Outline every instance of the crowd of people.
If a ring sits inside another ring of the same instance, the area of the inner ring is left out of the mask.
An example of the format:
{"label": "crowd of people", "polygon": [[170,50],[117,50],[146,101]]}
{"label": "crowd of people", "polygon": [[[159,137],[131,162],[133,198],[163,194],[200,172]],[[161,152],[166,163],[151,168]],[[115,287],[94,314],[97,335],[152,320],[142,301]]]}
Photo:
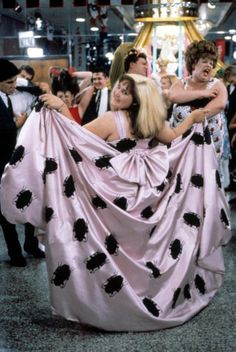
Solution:
{"label": "crowd of people", "polygon": [[[25,236],[24,251],[36,258],[46,258],[50,285],[51,304],[53,311],[67,319],[113,331],[135,331],[156,330],[182,324],[206,306],[223,283],[224,267],[221,247],[230,241],[230,223],[225,190],[236,190],[235,152],[236,148],[236,109],[235,98],[236,69],[234,64],[224,68],[223,79],[215,78],[214,73],[218,57],[215,44],[205,40],[192,42],[184,52],[188,76],[180,79],[166,71],[167,62],[158,61],[161,67],[158,77],[149,76],[148,56],[141,50],[130,48],[123,60],[124,71],[112,86],[107,72],[101,67],[94,67],[88,72],[69,72],[67,68],[50,69],[50,84],[43,82],[33,83],[34,70],[26,64],[19,69],[11,62],[0,58],[0,135],[1,209],[0,220],[10,259],[10,266],[22,267],[27,265],[19,241],[15,224],[25,224]],[[43,233],[43,246],[38,241],[38,233]]]}

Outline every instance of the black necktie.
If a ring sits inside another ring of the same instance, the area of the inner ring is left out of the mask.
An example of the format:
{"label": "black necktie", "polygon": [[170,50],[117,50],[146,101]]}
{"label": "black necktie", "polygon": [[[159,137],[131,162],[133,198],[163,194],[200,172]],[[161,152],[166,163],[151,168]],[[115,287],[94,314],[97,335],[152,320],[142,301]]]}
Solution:
{"label": "black necktie", "polygon": [[13,115],[13,110],[12,103],[8,95],[7,95],[8,109],[8,110],[12,117],[13,117],[14,113]]}
{"label": "black necktie", "polygon": [[96,104],[96,115],[98,116],[99,109],[101,100],[101,89],[98,89],[97,92],[95,100]]}

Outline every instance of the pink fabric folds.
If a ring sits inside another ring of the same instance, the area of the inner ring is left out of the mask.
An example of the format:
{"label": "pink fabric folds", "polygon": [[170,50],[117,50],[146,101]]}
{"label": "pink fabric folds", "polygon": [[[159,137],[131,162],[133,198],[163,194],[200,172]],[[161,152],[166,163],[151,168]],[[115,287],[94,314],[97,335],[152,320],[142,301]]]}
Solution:
{"label": "pink fabric folds", "polygon": [[142,186],[148,184],[152,187],[158,186],[163,183],[167,175],[169,168],[169,164],[168,155],[166,147],[157,147],[150,150],[145,150],[141,149],[131,150],[128,155],[124,153],[112,158],[110,162],[113,168],[116,172],[119,177],[126,181],[136,183]]}
{"label": "pink fabric folds", "polygon": [[149,140],[123,140],[107,143],[74,122],[53,111],[43,109],[40,113],[33,112],[21,131],[15,151],[10,162],[6,167],[1,183],[1,208],[8,220],[14,223],[29,222],[45,231],[45,244],[51,306],[54,313],[75,321],[111,331],[142,331],[162,329],[182,324],[206,307],[223,283],[224,265],[221,246],[229,241],[231,235],[227,204],[221,184],[214,150],[207,125],[197,124],[187,133],[172,142],[170,146],[159,145],[151,149]]}

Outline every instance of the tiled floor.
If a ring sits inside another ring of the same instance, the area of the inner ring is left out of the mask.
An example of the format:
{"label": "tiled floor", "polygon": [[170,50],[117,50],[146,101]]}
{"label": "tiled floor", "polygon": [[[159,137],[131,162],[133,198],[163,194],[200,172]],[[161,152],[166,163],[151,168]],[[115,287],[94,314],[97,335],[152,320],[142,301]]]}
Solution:
{"label": "tiled floor", "polygon": [[[117,352],[123,351],[136,352],[142,351],[169,352],[202,352],[206,351],[213,352],[236,352],[236,221],[236,204],[231,209],[231,216],[233,235],[231,242],[224,250],[226,268],[225,283],[210,305],[190,321],[180,327],[156,332],[140,333],[106,333],[94,330],[82,330],[79,325],[51,315],[48,293],[48,283],[45,260],[41,260],[27,257],[28,264],[26,268],[15,268],[9,266],[6,248],[1,232],[0,235],[0,352],[22,352],[53,351],[58,352],[62,351]],[[18,226],[20,237],[22,241],[22,226]],[[227,194],[228,199],[236,196],[236,194]]]}

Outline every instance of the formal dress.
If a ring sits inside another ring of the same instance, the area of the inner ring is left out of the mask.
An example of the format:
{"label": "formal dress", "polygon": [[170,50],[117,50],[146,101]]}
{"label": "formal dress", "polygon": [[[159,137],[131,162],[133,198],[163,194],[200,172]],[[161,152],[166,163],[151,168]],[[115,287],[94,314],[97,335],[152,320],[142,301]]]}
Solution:
{"label": "formal dress", "polygon": [[[219,163],[222,157],[223,153],[224,139],[224,110],[208,119],[209,130],[212,137],[215,148],[216,153]],[[183,121],[194,109],[201,108],[205,107],[210,100],[206,98],[202,99],[196,99],[196,100],[184,103],[174,104],[172,112],[171,122],[174,127]],[[207,89],[211,89],[218,80],[218,79],[214,78],[207,83]],[[188,81],[183,81],[184,85],[184,89],[188,90]]]}
{"label": "formal dress", "polygon": [[33,112],[27,121],[18,141],[18,150],[22,151],[20,159],[18,152],[6,169],[2,181],[3,187],[1,191],[3,211],[10,221],[20,223],[27,221],[44,230],[51,305],[53,313],[73,321],[111,331],[147,331],[172,327],[184,323],[208,305],[222,284],[224,273],[224,264],[221,246],[226,244],[231,237],[228,209],[217,168],[217,161],[207,125],[199,124],[167,146],[154,143],[148,139],[128,139],[124,125],[125,118],[122,112],[113,113],[120,139],[111,143],[106,142],[69,119],[64,118],[55,111],[43,108],[40,113]]}
{"label": "formal dress", "polygon": [[[1,177],[7,163],[14,163],[12,157],[16,143],[17,133],[16,125],[14,119],[13,108],[12,103],[10,97],[1,92],[0,99],[0,175]],[[25,266],[26,262],[22,255],[21,247],[15,225],[7,221],[7,219],[0,212],[0,222],[3,232],[8,251],[8,254],[11,260],[11,264],[15,266]],[[42,258],[44,255],[42,251],[38,247],[38,239],[34,235],[34,228],[31,224],[27,223],[25,226],[25,236],[24,247],[25,251],[33,255],[38,258]],[[20,153],[18,158],[21,158]]]}

